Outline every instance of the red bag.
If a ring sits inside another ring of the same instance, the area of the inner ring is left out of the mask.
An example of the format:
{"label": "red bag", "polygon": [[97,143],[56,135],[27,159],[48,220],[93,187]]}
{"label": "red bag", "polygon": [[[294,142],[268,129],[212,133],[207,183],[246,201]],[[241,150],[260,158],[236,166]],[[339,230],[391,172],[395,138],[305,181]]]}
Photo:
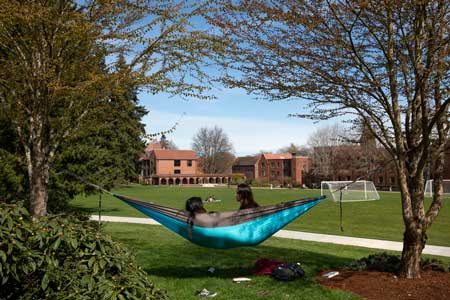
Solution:
{"label": "red bag", "polygon": [[271,275],[274,268],[279,265],[285,263],[285,262],[275,259],[261,258],[256,261],[255,264],[254,268],[252,273],[256,275]]}

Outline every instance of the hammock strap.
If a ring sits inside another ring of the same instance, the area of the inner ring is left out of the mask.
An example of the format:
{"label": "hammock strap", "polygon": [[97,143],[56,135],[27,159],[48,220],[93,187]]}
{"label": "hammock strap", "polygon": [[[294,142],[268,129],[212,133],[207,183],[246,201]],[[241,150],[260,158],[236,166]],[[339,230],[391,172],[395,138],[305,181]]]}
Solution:
{"label": "hammock strap", "polygon": [[344,231],[343,226],[343,214],[342,197],[342,188],[340,191],[340,199],[339,203],[340,213],[340,229],[342,233]]}
{"label": "hammock strap", "polygon": [[101,229],[101,220],[102,204],[102,190],[100,186],[99,189],[99,195],[98,212],[98,217],[99,215],[98,224],[98,230],[100,233]]}

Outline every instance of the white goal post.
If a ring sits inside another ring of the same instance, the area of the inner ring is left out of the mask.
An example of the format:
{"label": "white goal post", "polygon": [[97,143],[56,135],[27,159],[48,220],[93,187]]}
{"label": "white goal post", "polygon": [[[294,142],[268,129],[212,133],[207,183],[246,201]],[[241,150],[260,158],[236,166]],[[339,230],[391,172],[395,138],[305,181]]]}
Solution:
{"label": "white goal post", "polygon": [[[433,181],[434,180],[428,180],[426,181],[425,190],[425,197],[433,197],[434,192]],[[450,196],[450,179],[443,179],[443,195],[446,196]]]}
{"label": "white goal post", "polygon": [[372,201],[380,199],[379,195],[373,182],[371,181],[359,180],[361,181],[321,181],[321,195],[324,195],[331,200],[335,202],[340,201],[341,194],[342,192],[342,202]]}

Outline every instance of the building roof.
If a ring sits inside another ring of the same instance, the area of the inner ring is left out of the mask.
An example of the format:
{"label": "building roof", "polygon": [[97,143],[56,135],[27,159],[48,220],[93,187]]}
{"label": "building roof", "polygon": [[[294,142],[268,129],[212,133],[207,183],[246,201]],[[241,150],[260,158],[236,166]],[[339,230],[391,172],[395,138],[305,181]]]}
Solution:
{"label": "building roof", "polygon": [[292,159],[292,155],[288,153],[282,154],[273,154],[265,153],[267,154],[263,154],[266,160],[285,159]]}
{"label": "building roof", "polygon": [[236,166],[254,166],[256,163],[258,159],[258,156],[245,156],[243,157],[237,157],[234,162],[233,165]]}
{"label": "building roof", "polygon": [[196,160],[196,155],[194,151],[192,150],[181,150],[161,149],[155,149],[154,152],[156,159],[178,160],[181,159]]}
{"label": "building roof", "polygon": [[161,149],[161,147],[160,143],[156,142],[152,143],[149,143],[145,148],[145,152],[152,151],[152,150]]}

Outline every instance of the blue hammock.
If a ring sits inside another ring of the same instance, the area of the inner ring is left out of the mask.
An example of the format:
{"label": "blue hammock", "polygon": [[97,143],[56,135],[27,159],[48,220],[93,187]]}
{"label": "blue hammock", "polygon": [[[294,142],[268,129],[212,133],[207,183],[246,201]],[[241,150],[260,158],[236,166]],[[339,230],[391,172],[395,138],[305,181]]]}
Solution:
{"label": "blue hammock", "polygon": [[169,229],[195,244],[210,248],[224,249],[245,246],[253,246],[262,242],[291,222],[325,199],[325,196],[304,199],[230,212],[219,212],[203,213],[192,216],[189,212],[129,198],[121,195],[113,194],[116,197],[150,217]]}

